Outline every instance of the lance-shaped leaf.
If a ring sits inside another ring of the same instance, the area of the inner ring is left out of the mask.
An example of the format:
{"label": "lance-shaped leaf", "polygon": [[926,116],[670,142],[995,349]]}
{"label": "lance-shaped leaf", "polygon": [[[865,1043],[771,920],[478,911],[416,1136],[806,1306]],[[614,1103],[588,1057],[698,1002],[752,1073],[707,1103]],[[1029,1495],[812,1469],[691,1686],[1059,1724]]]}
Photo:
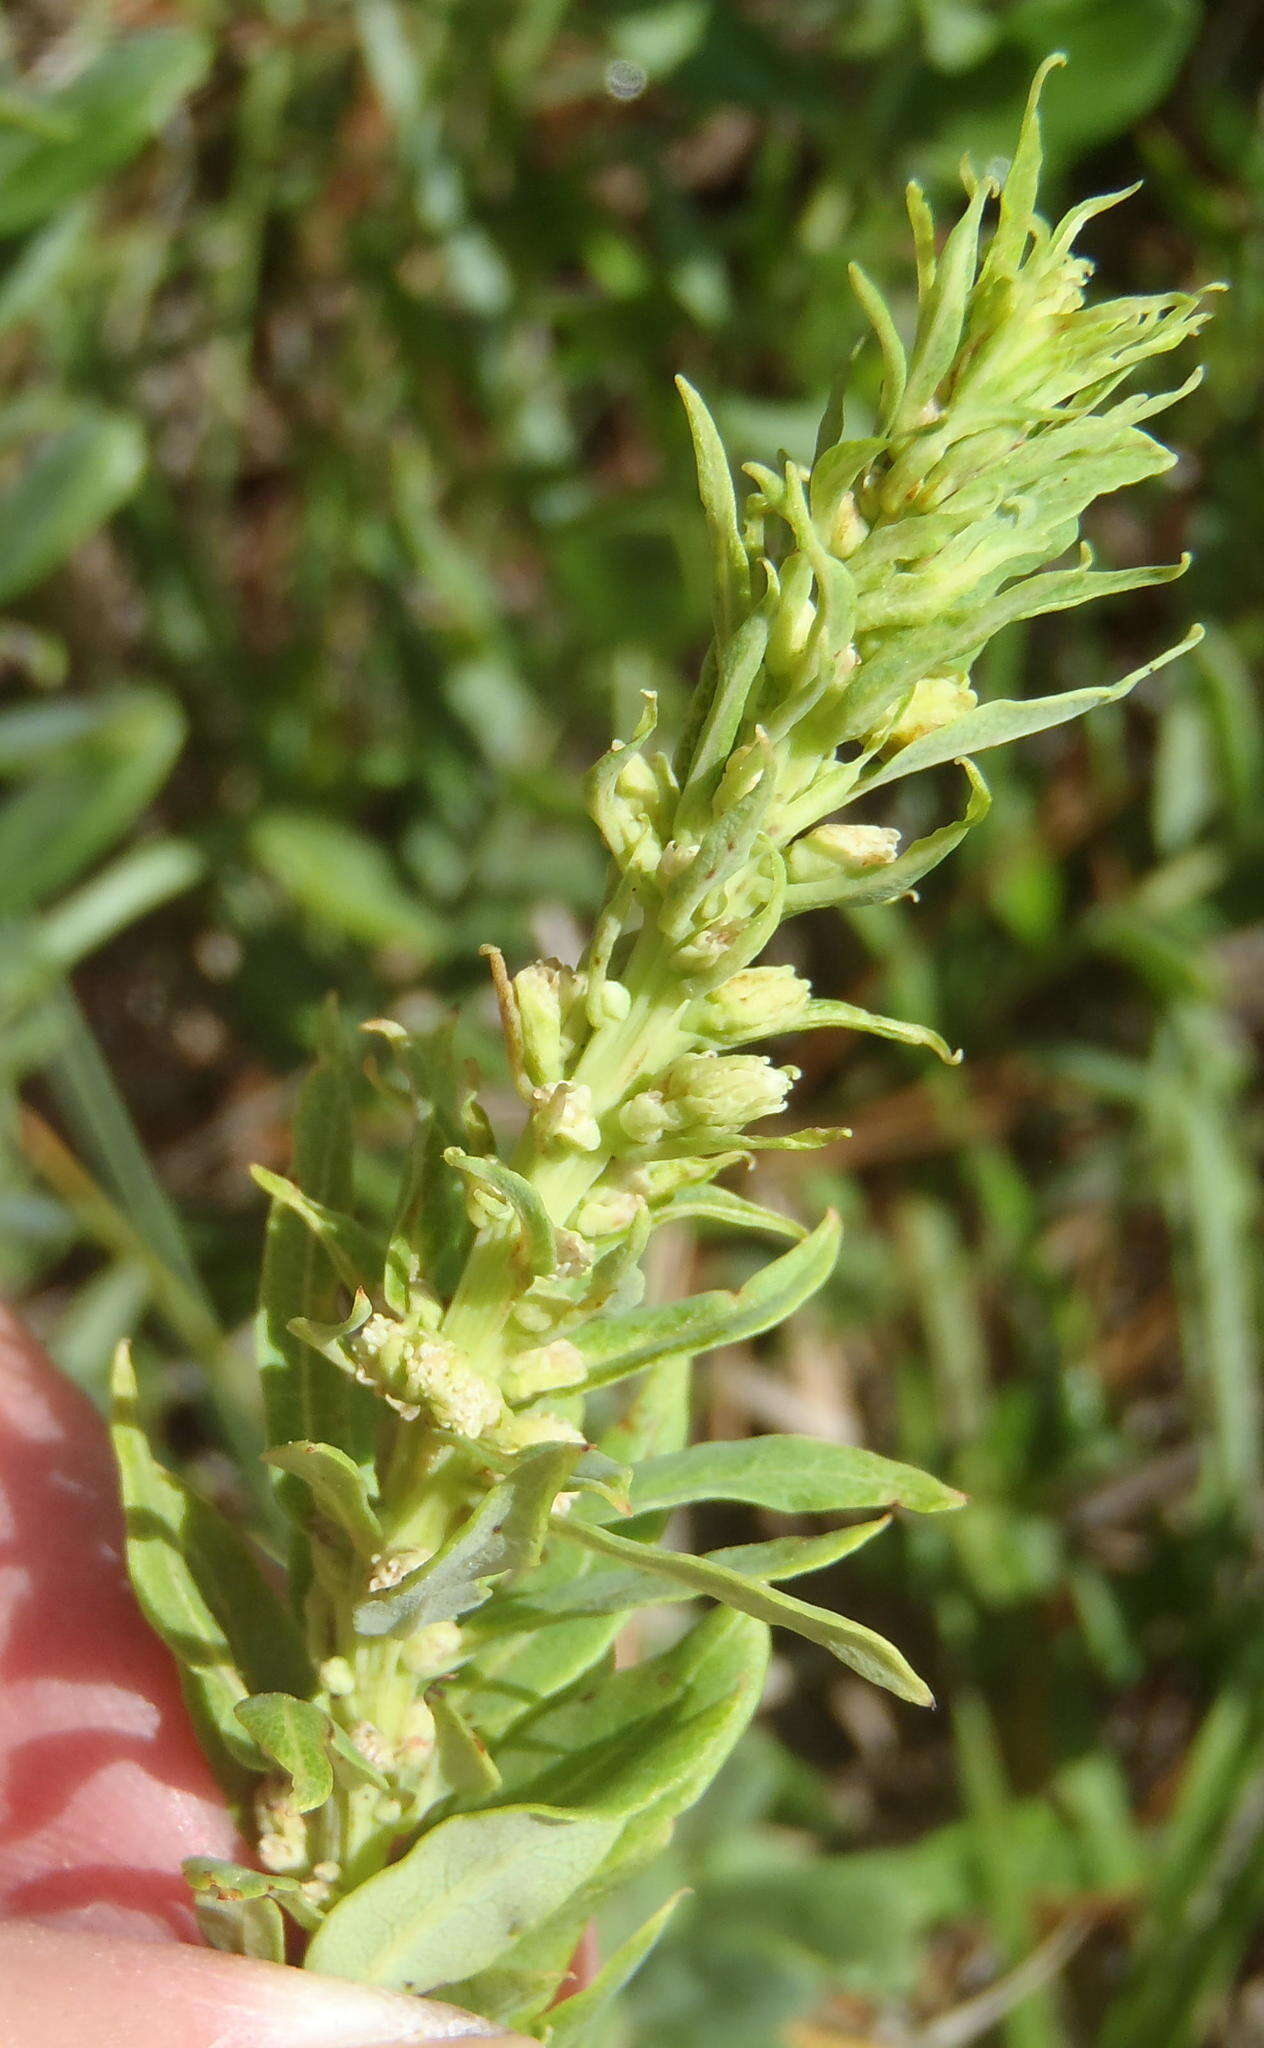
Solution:
{"label": "lance-shaped leaf", "polygon": [[333,1790],[334,1777],[328,1751],[330,1725],[328,1716],[317,1704],[277,1692],[257,1695],[236,1705],[237,1717],[260,1749],[291,1779],[293,1803],[300,1813],[310,1812],[323,1805]]}
{"label": "lance-shaped leaf", "polygon": [[602,1661],[623,1624],[618,1615],[583,1616],[542,1629],[533,1623],[527,1630],[479,1638],[478,1660],[467,1689],[460,1694],[463,1715],[489,1745],[497,1746],[505,1734],[541,1704],[564,1691]]}
{"label": "lance-shaped leaf", "polygon": [[876,1038],[893,1038],[897,1044],[921,1044],[950,1067],[957,1067],[961,1061],[961,1053],[956,1053],[948,1042],[926,1024],[905,1024],[902,1018],[883,1018],[871,1010],[858,1010],[855,1004],[840,1004],[820,997],[809,1002],[800,1019],[795,1017],[795,1030],[861,1030]]}
{"label": "lance-shaped leaf", "polygon": [[355,1609],[355,1626],[363,1636],[384,1636],[459,1617],[478,1607],[490,1596],[489,1581],[531,1567],[538,1559],[554,1498],[564,1485],[582,1447],[574,1444],[546,1444],[521,1456],[510,1473],[485,1493],[465,1523],[429,1561],[391,1588],[372,1593]]}
{"label": "lance-shaped leaf", "polygon": [[[866,740],[921,678],[928,674],[969,669],[990,639],[1005,626],[1026,618],[1075,607],[1102,597],[1162,584],[1183,575],[1187,563],[1125,571],[1095,571],[1086,559],[1079,566],[1024,576],[991,600],[947,612],[932,625],[916,624],[890,631],[879,649],[864,660],[848,688],[845,700],[847,715],[838,740]],[[846,766],[822,778],[811,793],[811,815],[820,818],[845,800],[856,777]]]}
{"label": "lance-shaped leaf", "polygon": [[908,1045],[927,1048],[948,1065],[959,1064],[963,1054],[952,1049],[940,1035],[928,1027],[871,1012],[845,1002],[826,999],[813,999],[794,1023],[794,1031],[834,1028],[856,1031],[885,1038]]}
{"label": "lance-shaped leaf", "polygon": [[323,1516],[343,1532],[356,1552],[364,1558],[373,1558],[383,1547],[382,1527],[370,1502],[365,1474],[345,1452],[328,1444],[300,1441],[275,1447],[263,1453],[266,1463],[301,1480]]}
{"label": "lance-shaped leaf", "polygon": [[393,1306],[406,1307],[408,1280],[414,1273],[441,1297],[455,1289],[474,1232],[466,1210],[464,1185],[443,1161],[448,1146],[480,1154],[492,1150],[491,1135],[469,1073],[454,1054],[455,1026],[447,1025],[422,1036],[411,1034],[391,1019],[368,1022],[363,1029],[387,1043],[405,1071],[416,1123],[388,1257],[387,1290]]}
{"label": "lance-shaped leaf", "polygon": [[758,1705],[767,1669],[768,1631],[740,1614],[720,1610],[708,1615],[667,1652],[595,1684],[586,1681],[516,1728],[499,1753],[517,1797],[535,1801],[534,1785],[552,1785],[566,1802],[621,1817],[621,1831],[592,1877],[546,1924],[534,1924],[488,1975],[449,1987],[448,1995],[513,2025],[527,2025],[544,2010],[564,1975],[584,1925],[612,1887],[664,1849],[677,1816],[693,1804],[721,1768]]}
{"label": "lance-shaped leaf", "polygon": [[712,1184],[685,1188],[678,1191],[665,1203],[651,1212],[654,1224],[679,1221],[710,1223],[727,1228],[801,1241],[807,1236],[807,1229],[797,1219],[757,1203],[730,1190]]}
{"label": "lance-shaped leaf", "polygon": [[640,1377],[619,1418],[604,1431],[599,1440],[600,1447],[617,1460],[622,1459],[631,1467],[641,1460],[679,1450],[688,1441],[690,1420],[690,1360],[674,1355],[659,1362]]}
{"label": "lance-shaped leaf", "polygon": [[125,1452],[130,1462],[124,1489],[125,1507],[129,1498],[127,1487],[147,1486],[149,1498],[138,1504],[133,1529],[139,1544],[147,1534],[157,1535],[158,1523],[146,1518],[166,1516],[179,1535],[179,1545],[185,1565],[224,1635],[248,1692],[279,1689],[305,1693],[313,1684],[312,1666],[296,1623],[264,1575],[243,1535],[214,1507],[170,1474],[151,1454],[140,1417],[134,1369],[125,1347],[116,1358],[112,1380],[116,1453],[122,1471]]}
{"label": "lance-shaped leaf", "polygon": [[883,358],[884,378],[882,393],[882,416],[888,421],[894,419],[899,410],[907,381],[908,368],[906,354],[892,316],[880,291],[857,262],[848,265],[848,273],[852,288],[869,321]]}
{"label": "lance-shaped leaf", "polygon": [[[497,1602],[488,1619],[497,1626],[526,1627],[533,1621],[625,1612],[648,1605],[665,1604],[701,1596],[656,1569],[658,1551],[645,1544],[643,1566],[577,1575],[565,1582],[534,1589],[529,1582]],[[817,1537],[788,1537],[707,1552],[706,1561],[764,1583],[778,1583],[828,1567],[859,1549],[890,1525],[888,1516],[848,1527]]]}
{"label": "lance-shaped leaf", "polygon": [[716,656],[715,673],[709,693],[704,686],[699,692],[699,724],[696,734],[685,733],[678,758],[682,776],[687,775],[687,789],[678,814],[678,824],[688,823],[700,799],[710,795],[711,786],[729,756],[760,673],[768,639],[768,620],[758,612],[742,623],[729,646]]}
{"label": "lance-shaped leaf", "polygon": [[849,1126],[808,1127],[774,1135],[746,1133],[746,1143],[752,1151],[777,1151],[794,1152],[818,1150],[851,1137],[853,1132]]}
{"label": "lance-shaped leaf", "polygon": [[176,1657],[186,1703],[203,1747],[221,1784],[232,1799],[241,1798],[259,1767],[258,1752],[235,1718],[235,1708],[249,1693],[227,1637],[195,1579],[187,1557],[186,1531],[200,1504],[155,1460],[139,1417],[136,1378],[126,1346],[118,1348],[112,1374],[112,1441],[119,1471],[126,1528],[126,1553],[130,1577],[144,1616]]}
{"label": "lance-shaped leaf", "polygon": [[531,1183],[493,1156],[477,1156],[466,1153],[460,1147],[448,1147],[443,1158],[491,1207],[512,1217],[516,1225],[525,1261],[533,1273],[542,1275],[554,1273],[558,1259],[553,1227],[541,1197]]}
{"label": "lance-shaped leaf", "polygon": [[9,125],[0,134],[0,235],[10,237],[57,210],[108,176],[158,131],[206,71],[212,54],[206,39],[183,27],[163,27],[140,34],[115,37],[66,84],[31,101],[37,119]]}
{"label": "lance-shaped leaf", "polygon": [[1066,63],[1066,57],[1058,51],[1046,57],[1037,70],[1030,89],[1016,146],[999,194],[998,218],[981,272],[982,282],[1000,276],[1013,277],[1021,266],[1033,226],[1043,156],[1038,104],[1050,73]]}
{"label": "lance-shaped leaf", "polygon": [[[421,1288],[431,1293],[426,1267],[419,1251],[420,1217],[426,1198],[430,1172],[429,1143],[431,1119],[427,1118],[414,1125],[403,1172],[395,1212],[389,1231],[383,1280],[383,1297],[387,1308],[404,1318],[414,1306],[414,1291]],[[451,1175],[445,1171],[443,1178],[451,1187]],[[462,1217],[463,1230],[468,1234],[468,1220]]]}
{"label": "lance-shaped leaf", "polygon": [[1086,688],[1042,698],[999,701],[977,705],[943,727],[915,739],[879,767],[861,776],[851,792],[857,797],[916,772],[1018,740],[1055,727],[1123,698],[1144,680],[1192,649],[1203,638],[1203,628],[1195,626],[1176,644],[1113,684]]}
{"label": "lance-shaped leaf", "polygon": [[736,1293],[721,1289],[676,1303],[605,1320],[580,1328],[574,1340],[584,1355],[589,1386],[607,1385],[663,1357],[700,1352],[717,1344],[741,1341],[779,1324],[826,1282],[836,1261],[841,1232],[837,1216],[831,1210],[807,1238],[765,1266]]}
{"label": "lance-shaped leaf", "polygon": [[550,2019],[549,2048],[581,2048],[593,2038],[592,2029],[618,1994],[627,1984],[654,1948],[679,1902],[686,1894],[683,1890],[673,1895],[636,1931],[619,1946],[582,1992],[576,1993],[553,2008]]}
{"label": "lance-shaped leaf", "polygon": [[[0,497],[0,603],[7,604],[49,574],[134,493],[144,470],[145,448],[141,430],[132,418],[85,408],[78,419],[45,442]],[[0,185],[0,216],[3,212],[3,189]],[[0,152],[6,138],[0,131]]]}
{"label": "lance-shaped leaf", "polygon": [[288,1179],[257,1164],[250,1169],[254,1181],[273,1201],[288,1209],[304,1223],[323,1248],[337,1276],[352,1293],[376,1283],[384,1264],[385,1249],[373,1233],[351,1216],[334,1209],[305,1192]]}
{"label": "lance-shaped leaf", "polygon": [[283,1690],[303,1695],[313,1688],[314,1674],[302,1633],[291,1611],[261,1568],[243,1534],[218,1510],[191,1490],[186,1488],[188,1506],[183,1525],[184,1554],[204,1596],[223,1627],[249,1691]]}
{"label": "lance-shaped leaf", "polygon": [[919,306],[918,327],[898,415],[892,415],[890,423],[905,431],[915,431],[955,357],[966,318],[968,297],[978,266],[978,235],[984,211],[992,192],[990,181],[982,180],[975,188],[962,215],[949,234],[937,261],[934,279]]}
{"label": "lance-shaped leaf", "polygon": [[459,1794],[472,1794],[481,1802],[501,1787],[501,1775],[487,1745],[466,1720],[445,1690],[439,1687],[430,1694],[429,1701],[435,1724],[437,1762],[442,1780],[449,1791]]}
{"label": "lance-shaped leaf", "polygon": [[[897,1649],[874,1631],[702,1558],[658,1550],[655,1568],[684,1586],[770,1625],[783,1626],[827,1648],[832,1654],[862,1676],[916,1705],[932,1705],[934,1697]],[[553,1527],[584,1546],[629,1564],[644,1559],[642,1546],[609,1530],[555,1516]]]}
{"label": "lance-shaped leaf", "polygon": [[838,1513],[899,1506],[920,1514],[961,1508],[965,1495],[916,1468],[858,1446],[831,1443],[801,1435],[774,1435],[742,1440],[703,1443],[645,1460],[635,1471],[629,1491],[633,1514],[670,1510],[704,1500],[736,1501],[789,1513]]}
{"label": "lance-shaped leaf", "polygon": [[676,385],[684,404],[693,442],[700,494],[712,547],[716,636],[723,647],[749,604],[750,590],[749,568],[738,525],[736,499],[731,471],[723,443],[710,413],[699,393],[682,377],[676,377]]}
{"label": "lance-shaped leaf", "polygon": [[454,1816],[430,1830],[403,1859],[357,1888],[335,1906],[318,1931],[304,1960],[309,1968],[358,1982],[422,1993],[489,1967],[515,1943],[524,1926],[542,1922],[590,1878],[619,1834],[620,1820],[598,1815],[575,1815],[535,1805]]}
{"label": "lance-shaped leaf", "polygon": [[986,816],[991,800],[985,781],[969,759],[961,762],[972,789],[964,816],[913,843],[890,863],[855,875],[840,871],[800,882],[790,880],[786,892],[787,916],[830,905],[852,908],[895,901],[907,893],[953,851],[967,833]]}
{"label": "lance-shaped leaf", "polygon": [[[361,1463],[371,1458],[380,1410],[371,1393],[293,1332],[296,1319],[335,1325],[342,1309],[341,1290],[322,1246],[309,1227],[285,1202],[274,1201],[266,1232],[258,1325],[259,1360],[269,1441],[275,1445],[303,1441],[333,1443]],[[296,1111],[291,1179],[307,1196],[329,1209],[345,1212],[350,1208],[353,1140],[350,1079],[337,1018],[329,1014],[324,1023],[317,1064],[302,1087]],[[300,1523],[307,1509],[305,1491],[287,1473],[278,1481],[278,1496]],[[294,1555],[294,1593],[300,1597],[308,1574],[305,1543]]]}
{"label": "lance-shaped leaf", "polygon": [[[941,1036],[928,1027],[885,1016],[845,1002],[829,999],[805,1000],[801,1010],[778,1022],[778,1035],[818,1029],[844,1029],[884,1037],[900,1043],[928,1048],[947,1064],[959,1064],[962,1054],[952,1050]],[[725,1045],[737,1045],[770,1036],[766,1028],[753,1028],[742,1036],[726,1031]],[[725,1195],[725,1190],[706,1189],[704,1193]],[[756,1212],[768,1218],[774,1213],[761,1210]],[[779,1218],[783,1225],[790,1226],[790,1218]],[[742,1198],[727,1196],[728,1201],[737,1201]],[[676,1213],[674,1203],[667,1213]],[[705,1216],[705,1209],[697,1213]]]}

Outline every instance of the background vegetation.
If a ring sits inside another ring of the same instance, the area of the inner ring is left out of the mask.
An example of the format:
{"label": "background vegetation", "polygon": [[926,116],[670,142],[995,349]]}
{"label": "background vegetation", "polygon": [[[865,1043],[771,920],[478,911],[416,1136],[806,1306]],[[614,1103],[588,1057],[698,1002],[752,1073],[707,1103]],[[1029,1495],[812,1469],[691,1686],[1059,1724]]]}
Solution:
{"label": "background vegetation", "polygon": [[[580,771],[647,685],[678,702],[706,640],[706,561],[672,372],[683,368],[752,458],[803,447],[831,376],[863,327],[844,280],[849,256],[896,290],[912,282],[899,193],[912,172],[942,196],[966,147],[983,163],[1007,146],[1034,63],[1053,46],[1072,60],[1047,95],[1052,206],[1145,176],[1145,191],[1091,232],[1112,291],[1227,279],[1203,388],[1173,417],[1180,467],[1097,520],[1101,550],[1118,563],[1197,550],[1184,584],[1009,635],[982,685],[1102,682],[1205,617],[1204,646],[1122,706],[1005,757],[989,826],[908,906],[796,926],[820,991],[922,1019],[969,1049],[960,1071],[866,1039],[801,1046],[813,1121],[849,1121],[855,1137],[811,1166],[761,1168],[805,1214],[840,1201],[849,1231],[832,1296],[770,1353],[722,1355],[705,1370],[704,1433],[773,1425],[868,1441],[968,1487],[972,1511],[845,1565],[848,1607],[909,1647],[944,1705],[926,1717],[862,1688],[805,1646],[780,1665],[770,1710],[652,1883],[693,1887],[611,2037],[663,2048],[1249,2047],[1264,2029],[1264,1743],[1258,1038],[1264,1026],[1264,724],[1250,678],[1264,642],[1260,541],[1264,210],[1259,4],[1189,0],[240,0],[19,0],[0,24],[0,1060],[4,1081],[0,1275],[64,1366],[95,1390],[115,1339],[136,1331],[165,1395],[167,1440],[221,1494],[255,1439],[248,1334],[262,1211],[246,1163],[284,1164],[290,1090],[330,986],[353,1018],[468,1003],[470,1049],[494,1054],[477,945],[564,950],[593,907],[601,866],[580,806]],[[658,1285],[740,1265],[730,1244],[664,1243]]]}

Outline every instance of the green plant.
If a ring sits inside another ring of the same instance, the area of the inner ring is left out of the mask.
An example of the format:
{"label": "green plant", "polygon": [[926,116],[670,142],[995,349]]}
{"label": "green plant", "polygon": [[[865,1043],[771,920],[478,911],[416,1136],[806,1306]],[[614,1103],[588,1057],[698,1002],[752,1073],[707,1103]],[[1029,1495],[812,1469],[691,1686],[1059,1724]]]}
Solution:
{"label": "green plant", "polygon": [[[514,974],[488,949],[524,1130],[504,1158],[450,1038],[372,1024],[387,1071],[375,1079],[409,1121],[408,1154],[394,1223],[381,1235],[355,1212],[351,1071],[335,1020],[298,1110],[292,1179],[259,1173],[273,1200],[263,1274],[260,1363],[278,1502],[293,1528],[289,1608],[271,1592],[241,1537],[153,1458],[127,1353],[115,1365],[116,1435],[137,1593],[177,1657],[207,1750],[257,1842],[259,1870],[194,1859],[188,1870],[211,1936],[226,1946],[281,1958],[288,1913],[314,1966],[367,1981],[451,1995],[490,2016],[578,2042],[657,1936],[663,1912],[630,1937],[588,1989],[552,2008],[582,1928],[603,1896],[660,1852],[676,1819],[713,1777],[759,1702],[771,1625],[794,1629],[909,1702],[931,1697],[898,1650],[871,1630],[780,1590],[781,1583],[848,1555],[886,1526],[887,1512],[831,1532],[691,1556],[662,1545],[667,1514],[694,1501],[731,1500],[799,1514],[955,1508],[958,1492],[866,1451],[791,1437],[688,1446],[688,1362],[700,1351],[770,1330],[825,1282],[839,1246],[832,1214],[811,1231],[716,1184],[760,1148],[805,1149],[833,1133],[751,1131],[785,1106],[796,1072],[740,1048],[807,1029],[846,1027],[953,1054],[934,1032],[818,997],[790,965],[758,963],[784,920],[808,911],[889,903],[907,895],[986,813],[989,794],[973,757],[1124,695],[1156,662],[1117,683],[1021,701],[978,702],[968,678],[980,653],[1006,624],[1168,580],[1180,569],[1103,570],[1063,561],[1094,498],[1161,472],[1172,459],[1144,425],[1178,395],[1121,396],[1128,374],[1198,331],[1206,307],[1186,294],[1087,304],[1089,265],[1071,246],[1099,200],[1049,229],[1034,212],[1040,163],[1038,105],[1039,76],[1004,184],[966,174],[967,209],[940,249],[923,195],[911,189],[920,315],[910,351],[865,274],[853,275],[884,360],[883,404],[871,433],[845,437],[841,394],[826,416],[813,465],[755,466],[741,507],[718,433],[697,394],[683,386],[713,554],[714,638],[685,731],[672,755],[649,751],[656,707],[595,768],[588,800],[613,862],[594,936],[578,968],[538,961]],[[654,1230],[682,1218],[793,1240],[738,1290],[643,1307],[640,1259]],[[869,819],[870,799],[913,777],[957,766],[968,784],[964,813],[903,845],[897,825]],[[653,1657],[618,1671],[611,1648],[629,1612],[697,1597],[717,1606]]]}

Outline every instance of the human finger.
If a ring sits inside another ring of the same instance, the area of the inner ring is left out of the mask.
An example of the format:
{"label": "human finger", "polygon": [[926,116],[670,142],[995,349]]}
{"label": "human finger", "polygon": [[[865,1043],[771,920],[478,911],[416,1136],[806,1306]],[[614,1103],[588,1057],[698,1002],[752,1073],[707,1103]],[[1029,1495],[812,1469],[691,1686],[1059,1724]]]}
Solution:
{"label": "human finger", "polygon": [[52,1368],[37,1344],[0,1308],[0,1918],[21,1915],[52,1924],[158,1938],[196,1939],[195,1924],[180,1870],[182,1856],[198,1853],[239,1858],[243,1852],[185,1713],[174,1663],[142,1619],[127,1582],[115,1477],[101,1419],[83,1395]]}
{"label": "human finger", "polygon": [[502,2048],[533,2048],[533,2044],[442,2003],[375,1990],[283,1966],[223,1955],[188,1945],[112,1937],[9,1921],[0,1928],[0,2036],[8,2048],[66,2048],[66,2043],[90,2039],[95,2048],[151,2048],[404,2048],[404,2044],[495,2041]]}

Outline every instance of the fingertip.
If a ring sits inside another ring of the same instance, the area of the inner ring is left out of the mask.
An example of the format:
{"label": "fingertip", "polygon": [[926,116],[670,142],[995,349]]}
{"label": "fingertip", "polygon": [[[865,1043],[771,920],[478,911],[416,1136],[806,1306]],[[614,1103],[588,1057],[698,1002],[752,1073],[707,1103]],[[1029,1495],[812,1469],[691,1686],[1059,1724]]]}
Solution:
{"label": "fingertip", "polygon": [[91,2039],[94,2048],[136,2048],[138,2027],[143,2027],[144,2048],[419,2048],[426,2043],[486,2041],[502,2048],[533,2048],[533,2044],[446,2004],[363,1987],[299,1970],[183,1946],[110,1939],[13,1921],[0,1926],[0,2004],[7,2048],[63,2048],[70,2040]]}

